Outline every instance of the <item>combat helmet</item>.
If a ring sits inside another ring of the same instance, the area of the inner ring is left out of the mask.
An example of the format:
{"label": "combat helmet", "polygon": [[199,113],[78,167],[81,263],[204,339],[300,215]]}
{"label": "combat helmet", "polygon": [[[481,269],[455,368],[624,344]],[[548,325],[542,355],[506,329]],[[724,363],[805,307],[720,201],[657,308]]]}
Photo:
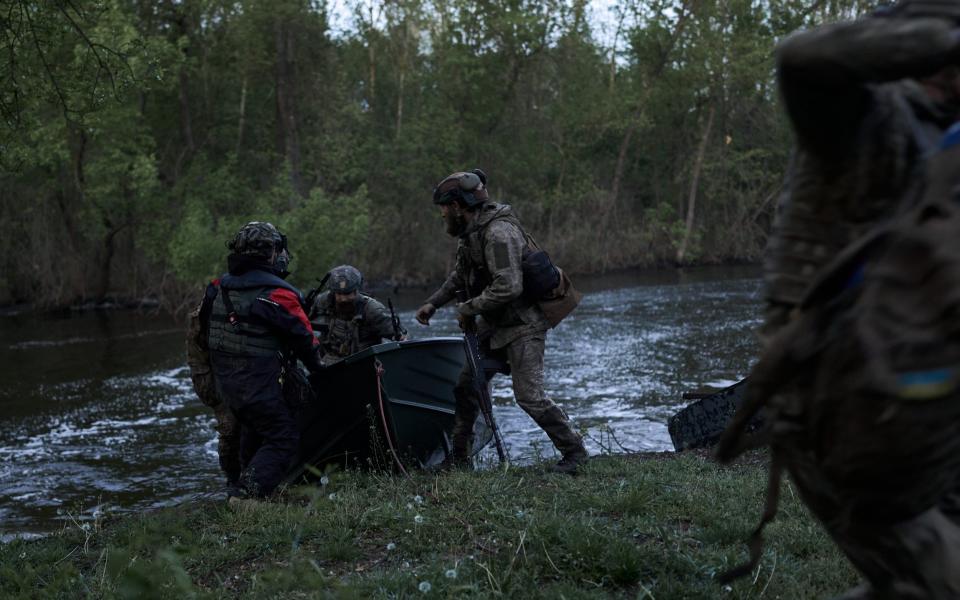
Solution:
{"label": "combat helmet", "polygon": [[280,254],[287,250],[287,239],[273,224],[266,222],[252,221],[242,227],[228,244],[228,249],[232,252],[239,255],[270,259],[275,249]]}
{"label": "combat helmet", "polygon": [[457,200],[461,201],[469,208],[473,208],[482,204],[489,199],[486,183],[487,178],[484,172],[479,169],[474,169],[469,172],[456,172],[449,175],[440,182],[433,191],[433,203],[439,205],[450,204]]}
{"label": "combat helmet", "polygon": [[334,268],[329,272],[327,283],[328,288],[335,293],[344,294],[348,294],[358,290],[363,286],[363,277],[360,271],[354,267],[349,265],[341,265]]}

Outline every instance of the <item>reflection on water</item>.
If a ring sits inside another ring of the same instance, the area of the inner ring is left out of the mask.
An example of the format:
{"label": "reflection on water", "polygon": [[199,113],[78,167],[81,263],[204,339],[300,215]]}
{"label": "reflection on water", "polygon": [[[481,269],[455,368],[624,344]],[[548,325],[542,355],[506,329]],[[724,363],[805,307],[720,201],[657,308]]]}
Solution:
{"label": "reflection on water", "polygon": [[[221,478],[217,467],[212,415],[194,398],[183,359],[183,327],[166,318],[124,313],[96,313],[70,317],[13,317],[0,319],[0,367],[3,371],[0,404],[0,535],[42,531],[87,518],[102,509],[133,510],[175,503],[218,488]],[[582,281],[585,299],[572,317],[547,336],[547,391],[587,433],[591,451],[666,450],[671,448],[665,421],[682,405],[681,394],[692,389],[733,383],[746,373],[757,350],[753,332],[759,324],[760,286],[754,270],[739,268],[623,275]],[[495,413],[514,461],[554,454],[546,435],[512,402],[509,378],[494,379]],[[400,313],[413,338],[457,333],[451,310],[441,310],[429,328],[414,324],[410,307]],[[401,305],[412,307],[422,294],[406,294]]]}

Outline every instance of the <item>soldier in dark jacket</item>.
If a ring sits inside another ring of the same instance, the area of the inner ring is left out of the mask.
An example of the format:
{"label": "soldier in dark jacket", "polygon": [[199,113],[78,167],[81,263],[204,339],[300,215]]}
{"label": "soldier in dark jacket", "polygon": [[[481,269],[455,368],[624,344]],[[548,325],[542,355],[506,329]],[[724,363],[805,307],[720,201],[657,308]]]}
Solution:
{"label": "soldier in dark jacket", "polygon": [[322,349],[324,365],[329,365],[341,359],[388,339],[399,341],[405,338],[404,331],[395,329],[392,316],[387,307],[377,300],[360,292],[363,282],[363,277],[359,270],[349,265],[342,265],[332,269],[325,279],[328,291],[318,295],[310,308],[309,317]]}
{"label": "soldier in dark jacket", "polygon": [[[907,1],[859,21],[830,25],[792,35],[782,42],[777,53],[779,85],[797,141],[765,267],[767,311],[763,337],[769,343],[785,343],[774,336],[796,315],[796,307],[827,264],[850,243],[909,208],[913,186],[921,182],[927,153],[949,125],[960,118],[960,2],[944,0]],[[827,425],[811,421],[806,394],[787,391],[767,403],[776,407],[773,431],[786,458],[786,467],[803,499],[869,584],[852,591],[846,598],[960,598],[960,475],[955,490],[923,513],[897,523],[881,522],[870,515],[850,512],[838,502],[854,483],[829,479],[813,444],[811,427]],[[897,503],[896,497],[875,497],[876,514]]]}
{"label": "soldier in dark jacket", "polygon": [[[550,400],[543,389],[545,338],[549,325],[538,304],[523,296],[522,254],[528,243],[526,234],[509,206],[488,201],[485,173],[476,171],[454,173],[442,180],[434,191],[434,203],[439,205],[448,234],[459,239],[455,268],[443,284],[416,312],[416,319],[425,326],[438,308],[454,299],[457,290],[466,290],[472,298],[456,306],[459,318],[478,318],[478,335],[493,352],[505,353],[510,366],[516,403],[545,431],[563,457],[554,467],[557,472],[572,473],[589,457],[581,438],[573,429],[565,412]],[[452,443],[451,464],[469,464],[474,422],[478,414],[478,402],[471,385],[469,371],[465,369],[455,390],[456,409]]]}
{"label": "soldier in dark jacket", "polygon": [[278,485],[297,453],[299,442],[299,433],[290,410],[284,400],[280,381],[286,352],[298,359],[313,373],[321,369],[317,340],[305,312],[304,299],[298,290],[284,280],[289,259],[285,238],[271,223],[251,222],[244,226],[229,244],[228,273],[208,285],[201,309],[200,318],[206,329],[211,362],[217,393],[227,404],[241,426],[239,495],[257,498],[269,495]]}

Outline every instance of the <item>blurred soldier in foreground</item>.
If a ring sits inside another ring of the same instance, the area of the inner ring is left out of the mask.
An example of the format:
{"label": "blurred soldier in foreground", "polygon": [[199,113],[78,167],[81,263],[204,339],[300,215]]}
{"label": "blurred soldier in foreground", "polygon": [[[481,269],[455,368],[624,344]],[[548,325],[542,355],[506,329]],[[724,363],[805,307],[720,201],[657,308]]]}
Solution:
{"label": "blurred soldier in foreground", "polygon": [[299,433],[281,387],[285,353],[290,352],[312,372],[320,371],[319,346],[306,315],[303,298],[298,290],[284,281],[290,259],[285,238],[271,223],[251,222],[243,227],[229,244],[228,273],[208,285],[199,313],[200,324],[206,332],[212,370],[217,393],[225,402],[241,427],[239,457],[239,486],[231,492],[231,501],[237,497],[264,498],[274,491],[296,455],[299,443]]}
{"label": "blurred soldier in foreground", "polygon": [[342,265],[332,269],[325,279],[328,291],[317,296],[310,308],[309,317],[320,343],[323,354],[323,363],[327,365],[388,339],[399,341],[405,338],[405,332],[392,315],[390,310],[377,300],[360,292],[364,279],[358,269],[348,265]]}
{"label": "blurred soldier in foreground", "polygon": [[[960,342],[956,324],[960,283],[955,190],[960,167],[955,147],[932,158],[945,129],[960,117],[960,1],[930,0],[902,3],[855,22],[826,26],[786,38],[777,53],[779,84],[798,141],[766,266],[767,317],[764,328],[764,351],[750,378],[745,401],[717,449],[720,460],[729,460],[751,445],[770,444],[772,484],[785,466],[804,501],[867,582],[843,598],[960,598],[960,459],[960,406],[956,372],[960,358],[949,351]],[[747,421],[761,406],[765,406],[766,436],[752,442],[743,438]],[[762,524],[773,518],[777,494],[773,485]],[[751,550],[753,565],[759,558],[759,527]]]}
{"label": "blurred soldier in foreground", "polygon": [[[544,357],[546,332],[550,325],[536,301],[524,294],[524,280],[521,264],[529,239],[509,206],[489,202],[485,173],[477,171],[453,173],[440,182],[434,191],[433,202],[439,206],[448,234],[459,239],[455,268],[444,283],[417,311],[416,319],[426,326],[437,309],[454,299],[458,290],[467,290],[470,299],[457,305],[458,320],[479,318],[478,334],[492,352],[504,353],[510,366],[516,402],[547,434],[563,457],[552,470],[572,474],[589,457],[581,438],[573,429],[566,414],[545,395],[544,388]],[[454,391],[456,400],[451,458],[445,466],[464,466],[469,464],[474,424],[479,410],[469,370],[465,369]]]}

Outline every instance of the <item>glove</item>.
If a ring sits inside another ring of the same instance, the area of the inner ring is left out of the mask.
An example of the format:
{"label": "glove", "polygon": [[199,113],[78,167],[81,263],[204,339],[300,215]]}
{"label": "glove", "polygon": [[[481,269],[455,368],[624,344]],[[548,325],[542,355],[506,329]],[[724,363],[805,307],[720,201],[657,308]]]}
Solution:
{"label": "glove", "polygon": [[458,310],[456,317],[459,327],[462,331],[469,332],[476,332],[476,317],[471,314],[464,314]]}
{"label": "glove", "polygon": [[423,325],[429,325],[430,318],[436,313],[437,309],[432,303],[426,303],[417,310],[415,317],[417,321]]}
{"label": "glove", "polygon": [[874,14],[881,17],[906,18],[937,18],[949,20],[960,25],[960,4],[955,0],[902,0],[895,5],[878,9]]}

